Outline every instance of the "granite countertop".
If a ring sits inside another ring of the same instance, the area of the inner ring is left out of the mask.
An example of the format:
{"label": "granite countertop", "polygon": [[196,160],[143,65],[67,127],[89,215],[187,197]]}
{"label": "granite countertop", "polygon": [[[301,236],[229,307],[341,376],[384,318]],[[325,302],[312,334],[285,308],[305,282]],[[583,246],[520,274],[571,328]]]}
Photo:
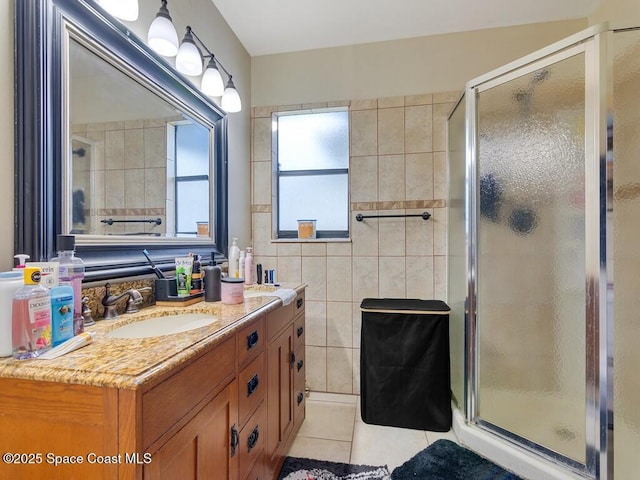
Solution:
{"label": "granite countertop", "polygon": [[[95,334],[93,343],[52,360],[18,360],[7,358],[0,359],[0,378],[14,378],[130,389],[135,389],[159,375],[172,369],[218,344],[259,316],[282,306],[282,300],[276,296],[260,296],[253,292],[274,290],[273,288],[256,286],[247,288],[244,304],[226,305],[219,302],[201,302],[188,306],[153,306],[145,308],[134,314],[124,314],[113,320],[100,320],[85,330]],[[176,334],[143,338],[111,338],[106,334],[120,327],[133,322],[166,315],[187,313],[203,313],[216,315],[219,319],[206,326]],[[300,292],[305,288],[305,284],[282,284],[280,288],[291,288]]]}

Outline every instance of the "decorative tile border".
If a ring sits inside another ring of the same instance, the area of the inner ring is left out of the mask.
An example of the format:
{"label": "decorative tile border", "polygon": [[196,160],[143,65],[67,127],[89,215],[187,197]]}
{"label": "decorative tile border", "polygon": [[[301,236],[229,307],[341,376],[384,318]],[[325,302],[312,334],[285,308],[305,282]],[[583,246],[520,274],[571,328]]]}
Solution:
{"label": "decorative tile border", "polygon": [[446,207],[446,200],[442,199],[438,199],[436,200],[421,200],[399,201],[369,202],[355,202],[351,203],[351,211],[361,210],[363,211],[382,210],[396,210],[417,209],[442,208]]}
{"label": "decorative tile border", "polygon": [[251,205],[251,213],[271,213],[271,205],[269,204],[254,204],[256,205]]}

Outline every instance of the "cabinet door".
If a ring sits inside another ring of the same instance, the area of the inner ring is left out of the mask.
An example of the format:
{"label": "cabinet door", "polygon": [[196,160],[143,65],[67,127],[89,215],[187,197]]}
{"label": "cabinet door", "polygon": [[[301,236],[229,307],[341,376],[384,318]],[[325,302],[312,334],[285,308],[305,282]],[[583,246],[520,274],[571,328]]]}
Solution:
{"label": "cabinet door", "polygon": [[268,377],[267,400],[267,440],[266,451],[268,460],[273,460],[276,455],[280,453],[279,448],[287,439],[293,426],[293,400],[292,396],[293,386],[293,369],[292,362],[293,342],[292,327],[289,327],[276,337],[268,347],[267,363]]}
{"label": "cabinet door", "polygon": [[238,454],[235,447],[238,437],[236,425],[237,419],[237,390],[236,381],[233,381],[213,399],[203,407],[201,411],[179,431],[153,455],[150,462],[144,469],[144,480],[173,480],[178,478],[182,480],[237,480]]}

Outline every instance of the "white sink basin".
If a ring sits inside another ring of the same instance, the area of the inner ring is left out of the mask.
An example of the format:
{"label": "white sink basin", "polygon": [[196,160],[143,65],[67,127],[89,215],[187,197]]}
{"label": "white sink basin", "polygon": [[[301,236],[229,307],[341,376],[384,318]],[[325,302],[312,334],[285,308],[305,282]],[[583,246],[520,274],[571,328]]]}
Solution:
{"label": "white sink basin", "polygon": [[116,338],[144,338],[168,335],[184,332],[209,325],[218,320],[218,317],[209,314],[199,313],[168,315],[160,317],[156,317],[132,323],[118,328],[107,334],[107,337]]}

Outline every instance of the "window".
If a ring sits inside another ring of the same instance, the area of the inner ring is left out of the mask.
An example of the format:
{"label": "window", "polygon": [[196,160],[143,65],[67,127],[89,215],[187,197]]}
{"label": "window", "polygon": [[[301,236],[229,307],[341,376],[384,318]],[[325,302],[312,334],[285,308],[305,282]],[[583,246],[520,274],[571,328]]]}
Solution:
{"label": "window", "polygon": [[177,236],[195,236],[197,232],[197,222],[209,222],[209,194],[210,190],[209,173],[209,130],[197,123],[187,123],[185,124],[175,124],[175,215],[176,221],[175,228]]}
{"label": "window", "polygon": [[348,238],[349,212],[348,193],[349,139],[348,112],[346,108],[308,111],[282,112],[274,113],[273,130],[274,158],[277,189],[277,238],[297,238],[297,220],[302,219],[316,219],[316,238]]}

